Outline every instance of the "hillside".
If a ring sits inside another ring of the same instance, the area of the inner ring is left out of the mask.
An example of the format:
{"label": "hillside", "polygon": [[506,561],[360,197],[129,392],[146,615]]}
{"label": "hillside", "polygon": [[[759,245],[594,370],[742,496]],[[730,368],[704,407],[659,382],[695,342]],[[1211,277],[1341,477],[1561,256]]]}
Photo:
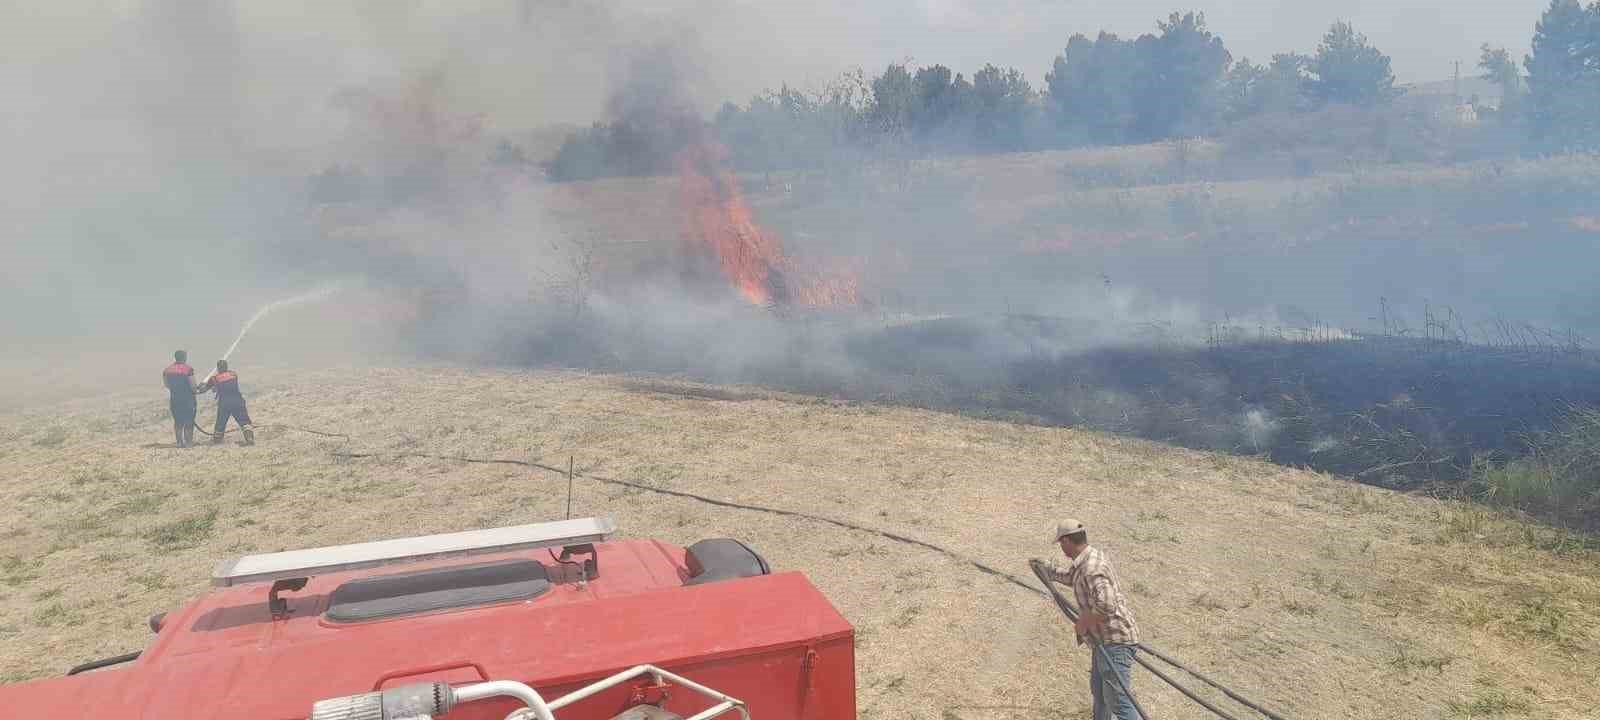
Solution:
{"label": "hillside", "polygon": [[[1600,699],[1600,562],[1553,534],[1465,507],[1359,486],[1331,476],[1094,433],[974,420],[956,415],[628,376],[407,367],[305,370],[278,365],[246,374],[256,420],[350,433],[349,443],[282,429],[263,429],[260,446],[172,450],[164,400],[145,389],[0,415],[0,491],[11,511],[0,520],[0,678],[7,682],[57,673],[78,662],[137,649],[146,639],[145,618],[201,591],[213,561],[238,554],[551,519],[565,512],[565,481],[521,468],[399,456],[403,453],[567,462],[588,473],[757,506],[802,511],[913,537],[1027,578],[1026,558],[1050,555],[1044,532],[1060,514],[1081,516],[1118,564],[1147,640],[1294,718],[1592,717]],[[687,544],[708,536],[739,537],[765,553],[776,567],[805,571],[858,629],[859,710],[862,718],[1085,717],[1087,658],[1049,602],[942,554],[802,518],[726,508],[579,479],[573,512],[615,515],[624,535]],[[1141,670],[1135,685],[1156,718],[1200,718],[1205,714]],[[388,457],[339,458],[339,449]]]}

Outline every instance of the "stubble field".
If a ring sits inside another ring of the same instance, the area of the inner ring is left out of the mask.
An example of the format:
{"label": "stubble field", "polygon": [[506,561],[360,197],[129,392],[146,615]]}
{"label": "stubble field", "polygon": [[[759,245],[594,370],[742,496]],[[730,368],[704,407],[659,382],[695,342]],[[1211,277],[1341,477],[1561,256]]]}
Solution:
{"label": "stubble field", "polygon": [[[256,422],[347,433],[348,442],[270,426],[259,432],[260,445],[173,449],[164,398],[143,389],[16,410],[0,416],[0,606],[0,681],[13,682],[60,673],[75,663],[138,649],[146,640],[145,618],[203,591],[213,562],[241,554],[555,519],[565,513],[566,481],[549,472],[420,456],[532,460],[585,473],[750,505],[809,513],[917,538],[1027,579],[1029,557],[1049,557],[1047,530],[1061,514],[1083,518],[1117,563],[1147,641],[1293,718],[1591,717],[1600,703],[1600,566],[1594,554],[1557,545],[1543,530],[1463,506],[1392,493],[1321,474],[1094,433],[976,420],[949,414],[631,376],[435,367],[305,369],[241,368]],[[736,509],[578,478],[573,514],[616,516],[623,535],[685,544],[714,535],[742,538],[779,568],[804,570],[857,628],[859,705],[861,718],[1087,718],[1086,655],[1048,601],[945,555],[809,519]],[[1135,687],[1157,718],[1204,718],[1204,712],[1140,670]]]}

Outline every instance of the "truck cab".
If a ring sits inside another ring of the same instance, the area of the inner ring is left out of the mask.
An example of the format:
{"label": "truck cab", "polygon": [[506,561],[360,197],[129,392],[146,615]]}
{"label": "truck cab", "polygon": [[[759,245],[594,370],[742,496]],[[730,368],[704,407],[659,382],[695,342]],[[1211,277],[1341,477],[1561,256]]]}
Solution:
{"label": "truck cab", "polygon": [[218,563],[210,592],[150,621],[155,636],[140,653],[82,666],[65,677],[0,686],[0,707],[18,719],[327,720],[559,718],[569,720],[708,718],[726,713],[765,718],[854,718],[855,688],[853,628],[801,572],[774,572],[758,553],[734,539],[707,539],[685,548],[649,539],[612,539],[616,524],[608,518],[588,518],[249,556]]}

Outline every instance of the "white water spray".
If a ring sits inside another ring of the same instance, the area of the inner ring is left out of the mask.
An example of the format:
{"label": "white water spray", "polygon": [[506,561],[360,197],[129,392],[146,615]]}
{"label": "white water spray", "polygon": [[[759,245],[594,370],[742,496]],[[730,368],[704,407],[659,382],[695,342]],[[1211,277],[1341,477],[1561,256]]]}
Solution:
{"label": "white water spray", "polygon": [[[236,338],[220,359],[225,360],[229,359],[249,331],[259,320],[277,310],[282,308],[323,299],[337,292],[339,288],[335,286],[328,286],[299,295],[271,302],[261,307],[244,325]],[[207,382],[216,374],[214,369],[204,378]]]}

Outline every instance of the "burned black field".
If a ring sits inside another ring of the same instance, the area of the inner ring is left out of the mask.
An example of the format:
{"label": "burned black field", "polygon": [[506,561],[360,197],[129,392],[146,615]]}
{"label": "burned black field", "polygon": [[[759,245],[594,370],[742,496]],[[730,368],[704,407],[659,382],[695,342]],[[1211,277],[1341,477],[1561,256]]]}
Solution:
{"label": "burned black field", "polygon": [[[1402,487],[1465,480],[1475,454],[1507,458],[1525,453],[1531,437],[1554,430],[1572,406],[1600,400],[1600,359],[1588,351],[1550,346],[1478,346],[1456,341],[1416,339],[1379,335],[1322,339],[1242,338],[1195,346],[1152,344],[1053,354],[1040,349],[981,376],[957,370],[963,356],[1002,332],[1014,340],[1039,322],[1003,319],[993,323],[969,323],[963,332],[952,327],[907,329],[860,340],[852,348],[890,377],[936,377],[938,382],[911,382],[894,390],[898,401],[954,410],[989,410],[1036,422],[1090,427],[1204,449],[1263,455],[1276,462],[1352,475],[1373,483]],[[938,349],[932,354],[912,350],[932,343]]]}
{"label": "burned black field", "polygon": [[[767,351],[711,372],[692,338],[642,351],[634,334],[624,350],[589,331],[582,341],[558,344],[561,361],[620,371],[650,372],[703,381],[747,383],[849,401],[889,403],[1029,424],[1095,429],[1203,450],[1224,451],[1356,478],[1366,484],[1451,497],[1473,497],[1531,513],[1562,526],[1592,530],[1600,520],[1600,504],[1588,459],[1584,406],[1600,405],[1600,357],[1578,344],[1524,330],[1499,342],[1477,343],[1450,337],[1412,337],[1391,333],[1213,327],[1197,340],[1179,339],[1169,328],[1147,327],[1127,331],[1123,344],[1093,342],[1098,327],[1092,321],[1020,315],[946,317],[866,327],[812,323],[792,332]],[[618,365],[623,356],[640,364]]]}

